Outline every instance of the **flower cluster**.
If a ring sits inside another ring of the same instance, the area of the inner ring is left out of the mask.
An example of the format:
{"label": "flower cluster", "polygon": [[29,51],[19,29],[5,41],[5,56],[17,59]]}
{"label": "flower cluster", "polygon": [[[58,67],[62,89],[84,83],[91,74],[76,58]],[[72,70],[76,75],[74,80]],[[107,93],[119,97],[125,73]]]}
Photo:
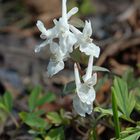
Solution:
{"label": "flower cluster", "polygon": [[[35,52],[39,52],[42,48],[49,45],[52,56],[49,63],[47,68],[47,72],[50,77],[54,75],[63,69],[64,69],[64,61],[65,61],[70,57],[70,53],[72,53],[74,49],[79,48],[79,50],[89,56],[88,68],[87,69],[86,74],[82,77],[83,81],[83,84],[80,80],[80,77],[78,69],[76,64],[74,64],[74,69],[76,85],[76,90],[77,94],[74,99],[73,101],[73,105],[76,112],[82,116],[85,116],[86,113],[90,114],[92,111],[93,106],[93,102],[95,98],[95,91],[93,87],[96,83],[97,79],[97,75],[95,72],[92,76],[92,71],[93,59],[94,57],[98,58],[100,53],[100,48],[93,43],[91,37],[92,33],[91,22],[89,21],[85,21],[85,25],[83,30],[82,32],[75,27],[69,23],[69,19],[75,14],[78,12],[78,8],[76,7],[73,8],[68,12],[67,13],[66,0],[62,0],[62,16],[58,20],[54,19],[53,21],[54,23],[54,27],[50,29],[46,29],[43,23],[39,20],[37,22],[37,26],[41,33],[40,37],[45,41],[35,48]],[[58,40],[57,42],[54,40]]]}

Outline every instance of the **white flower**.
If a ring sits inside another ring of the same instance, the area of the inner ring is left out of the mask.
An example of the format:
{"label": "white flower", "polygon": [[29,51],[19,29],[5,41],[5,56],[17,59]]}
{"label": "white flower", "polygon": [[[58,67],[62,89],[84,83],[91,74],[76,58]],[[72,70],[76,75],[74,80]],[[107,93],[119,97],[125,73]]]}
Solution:
{"label": "white flower", "polygon": [[[95,72],[92,76],[92,70],[93,60],[93,56],[90,56],[88,64],[88,67],[85,75],[82,77],[84,82],[82,83],[80,79],[79,73],[76,63],[74,66],[75,79],[76,85],[76,90],[78,97],[80,101],[78,102],[80,102],[79,109],[80,108],[83,107],[82,111],[83,111],[84,111],[86,107],[92,108],[91,107],[92,105],[96,95],[95,91],[93,87],[96,83],[97,79],[97,75]],[[75,107],[76,108],[77,108],[79,107],[76,107],[77,105],[78,104],[74,104],[77,102],[73,102],[73,103]],[[89,111],[89,112],[86,111],[84,112],[90,114],[88,113],[92,111]],[[75,100],[79,100],[77,98],[77,96]],[[80,114],[79,111],[78,113]],[[82,112],[81,113],[83,114]]]}
{"label": "white flower", "polygon": [[64,69],[64,61],[70,56],[65,54],[66,53],[63,53],[60,47],[57,43],[53,42],[52,43],[51,52],[53,52],[52,57],[51,59],[50,57],[50,61],[48,65],[47,70],[48,76],[50,76],[50,77],[57,73],[63,69]]}
{"label": "white flower", "polygon": [[38,28],[41,32],[42,33],[41,36],[42,39],[46,39],[42,44],[36,47],[35,52],[39,52],[41,48],[42,48],[49,44],[51,48],[52,42],[52,41],[54,38],[58,38],[59,40],[59,45],[61,46],[61,50],[66,53],[68,52],[72,52],[73,48],[72,48],[73,46],[76,42],[77,41],[73,33],[71,31],[70,33],[68,21],[71,17],[72,16],[76,13],[77,13],[78,9],[77,7],[73,8],[67,13],[66,0],[63,0],[62,3],[62,17],[60,17],[58,21],[55,18],[53,21],[55,25],[53,28],[46,30],[46,28],[45,28],[43,23],[41,21],[37,21],[37,24],[36,24]]}
{"label": "white flower", "polygon": [[45,41],[39,45],[35,47],[35,52],[39,52],[41,49],[42,48],[48,45],[48,44],[51,45],[53,39],[56,34],[54,33],[56,32],[55,28],[53,28],[46,30],[46,28],[45,28],[43,23],[39,20],[38,19],[36,26],[37,24],[37,26],[41,33],[40,37],[43,39],[45,39]]}
{"label": "white flower", "polygon": [[78,29],[71,25],[70,26],[71,31],[74,33],[77,39],[77,47],[79,44],[79,47],[80,51],[85,53],[87,55],[92,55],[96,57],[97,59],[99,56],[100,52],[100,48],[93,43],[92,44],[92,39],[90,38],[92,34],[91,22],[86,21],[85,24],[85,28],[84,26],[83,32],[79,31]]}
{"label": "white flower", "polygon": [[86,112],[87,114],[91,114],[93,109],[93,105],[91,104],[87,104],[82,102],[78,96],[76,95],[73,100],[73,106],[76,112],[80,115],[84,117],[85,117]]}

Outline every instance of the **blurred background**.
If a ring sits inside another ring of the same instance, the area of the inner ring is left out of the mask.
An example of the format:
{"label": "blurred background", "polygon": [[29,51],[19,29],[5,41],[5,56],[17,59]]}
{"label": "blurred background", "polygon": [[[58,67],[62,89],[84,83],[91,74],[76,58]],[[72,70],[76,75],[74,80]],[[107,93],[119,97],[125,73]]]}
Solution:
{"label": "blurred background", "polygon": [[[15,99],[19,99],[19,97],[28,94],[28,90],[35,85],[41,84],[46,90],[51,91],[57,94],[62,92],[63,86],[70,81],[74,80],[73,71],[73,63],[70,59],[66,64],[65,69],[58,74],[51,78],[47,78],[46,72],[50,54],[47,48],[36,54],[35,54],[34,50],[35,46],[41,43],[43,41],[40,38],[40,33],[36,26],[36,21],[39,20],[43,21],[46,27],[49,28],[53,26],[52,19],[61,17],[61,0],[0,0],[0,94],[2,95],[6,89],[7,90],[10,91],[13,95]],[[78,17],[84,20],[90,20],[92,24],[93,32],[93,40],[96,44],[100,46],[101,50],[101,54],[98,60],[94,63],[99,66],[102,66],[108,69],[113,73],[120,76],[124,74],[127,70],[131,69],[136,77],[140,76],[140,0],[68,0],[67,6],[69,10],[76,5],[79,9],[79,13],[74,17]],[[106,80],[103,85],[98,92],[97,98],[100,103],[104,102],[108,96],[106,93],[109,89],[111,84],[109,80]],[[59,99],[55,105],[49,106],[49,110],[54,110],[60,106],[67,108],[71,105],[71,97],[67,96],[63,98],[59,97]],[[15,100],[15,102],[21,102],[22,108],[26,108],[26,101],[24,98],[20,98],[20,100]],[[103,74],[99,74],[99,77],[103,77]],[[59,106],[55,107],[57,103]],[[83,62],[83,67],[85,66]]]}

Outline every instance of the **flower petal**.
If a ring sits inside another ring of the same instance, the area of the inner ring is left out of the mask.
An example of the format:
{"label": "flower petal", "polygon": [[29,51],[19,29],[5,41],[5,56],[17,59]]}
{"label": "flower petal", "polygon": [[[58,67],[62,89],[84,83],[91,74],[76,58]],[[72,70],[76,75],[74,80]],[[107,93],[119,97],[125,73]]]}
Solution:
{"label": "flower petal", "polygon": [[50,50],[52,54],[54,54],[58,52],[59,51],[58,48],[59,50],[59,45],[57,43],[53,42],[50,44]]}
{"label": "flower petal", "polygon": [[80,83],[81,85],[80,77],[78,69],[76,62],[74,65],[74,72],[76,85],[76,88],[79,88]]}
{"label": "flower petal", "polygon": [[85,117],[86,112],[87,114],[91,114],[93,109],[93,104],[88,104],[81,102],[81,101],[77,95],[73,98],[73,106],[76,112],[80,115],[84,117]]}
{"label": "flower petal", "polygon": [[92,75],[92,71],[93,61],[93,57],[92,54],[89,58],[87,70],[85,76],[84,75],[83,79],[85,83],[88,79],[90,79]]}
{"label": "flower petal", "polygon": [[83,103],[89,104],[93,103],[94,99],[95,101],[95,95],[96,97],[95,92],[95,91],[93,87],[90,87],[86,84],[81,84],[78,89],[77,92],[77,93],[79,97]]}
{"label": "flower petal", "polygon": [[92,55],[96,57],[97,59],[99,56],[100,52],[100,48],[93,43],[84,43],[86,44],[81,44],[80,47],[80,51],[85,53],[87,55]]}
{"label": "flower petal", "polygon": [[70,30],[74,33],[76,37],[80,35],[81,37],[82,33],[81,31],[80,31],[72,25],[70,25]]}
{"label": "flower petal", "polygon": [[69,52],[71,53],[73,51],[73,47],[77,41],[77,40],[74,34],[70,32],[68,37],[67,38],[67,47]]}
{"label": "flower petal", "polygon": [[56,61],[52,59],[51,58],[47,68],[48,71],[47,72],[49,77],[51,77],[63,69],[64,69],[64,62],[62,61]]}
{"label": "flower petal", "polygon": [[38,20],[36,24],[36,25],[38,28],[42,33],[43,34],[45,35],[47,32],[47,31],[42,21]]}
{"label": "flower petal", "polygon": [[85,37],[89,36],[87,37],[91,37],[92,33],[92,31],[91,22],[89,21],[90,22],[86,21],[85,22],[85,26],[83,30],[83,34]]}
{"label": "flower petal", "polygon": [[46,30],[46,29],[43,23],[43,21],[42,23],[39,19],[36,24],[38,28],[42,34],[39,36],[43,39],[50,38],[52,38],[56,36],[56,30],[54,26],[53,28]]}
{"label": "flower petal", "polygon": [[86,81],[86,84],[90,86],[94,86],[97,82],[97,73],[94,73],[92,77]]}
{"label": "flower petal", "polygon": [[66,23],[67,21],[67,9],[66,4],[67,0],[62,0],[62,18]]}
{"label": "flower petal", "polygon": [[72,16],[78,12],[78,8],[76,7],[72,8],[67,14],[67,19],[70,19],[71,17]]}

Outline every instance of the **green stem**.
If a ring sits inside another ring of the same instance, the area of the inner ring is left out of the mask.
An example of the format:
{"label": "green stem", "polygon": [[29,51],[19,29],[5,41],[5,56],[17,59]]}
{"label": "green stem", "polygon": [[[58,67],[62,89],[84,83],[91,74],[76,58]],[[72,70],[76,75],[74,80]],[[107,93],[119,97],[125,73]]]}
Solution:
{"label": "green stem", "polygon": [[96,132],[96,128],[94,126],[93,130],[92,134],[93,132],[93,140],[96,140],[97,137]]}
{"label": "green stem", "polygon": [[92,125],[92,127],[89,134],[89,140],[97,140],[96,127],[97,121],[94,116],[93,114],[92,116],[92,121],[91,119]]}
{"label": "green stem", "polygon": [[116,139],[119,139],[120,137],[120,127],[118,114],[117,105],[115,96],[115,92],[113,88],[112,89],[112,105],[113,113],[114,123],[115,131]]}
{"label": "green stem", "polygon": [[9,114],[13,122],[16,126],[18,129],[19,127],[19,125],[17,121],[14,116],[10,113]]}

